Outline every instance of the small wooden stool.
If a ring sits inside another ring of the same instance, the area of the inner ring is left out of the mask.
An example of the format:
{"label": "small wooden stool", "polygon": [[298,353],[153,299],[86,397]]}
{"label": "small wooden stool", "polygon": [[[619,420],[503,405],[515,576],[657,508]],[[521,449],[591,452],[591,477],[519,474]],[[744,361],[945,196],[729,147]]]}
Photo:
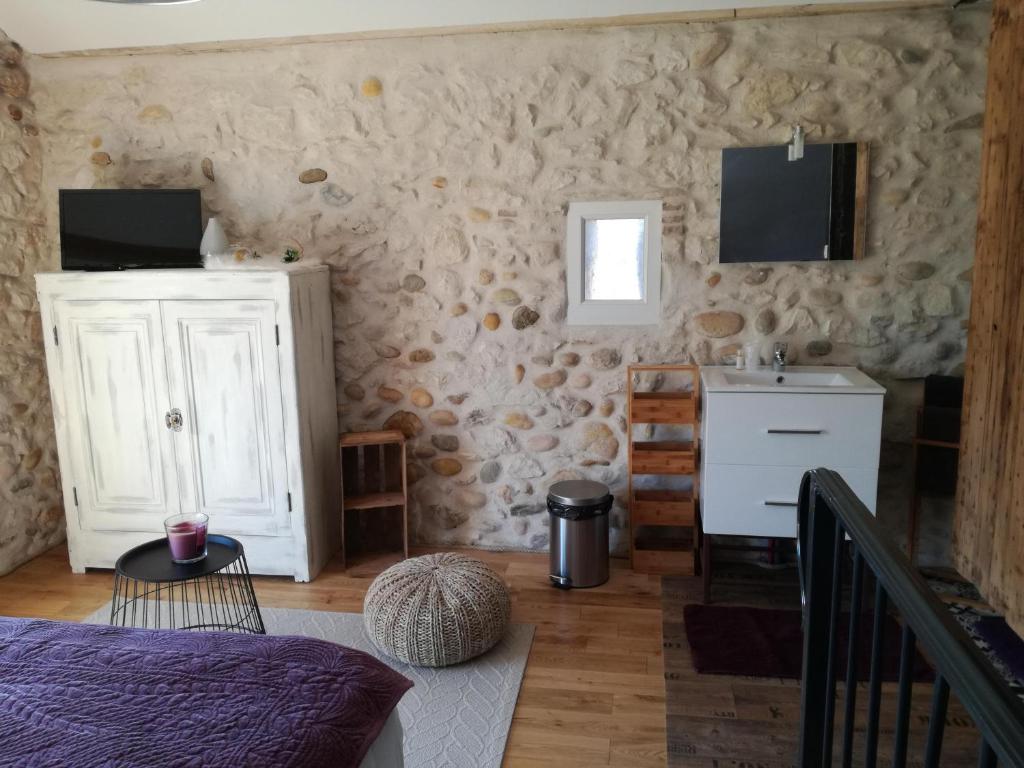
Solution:
{"label": "small wooden stool", "polygon": [[343,568],[347,567],[346,515],[348,511],[375,509],[401,509],[402,547],[403,557],[408,558],[407,476],[405,438],[402,432],[395,430],[344,433],[339,440],[342,477],[342,503],[341,514],[342,544],[341,548]]}

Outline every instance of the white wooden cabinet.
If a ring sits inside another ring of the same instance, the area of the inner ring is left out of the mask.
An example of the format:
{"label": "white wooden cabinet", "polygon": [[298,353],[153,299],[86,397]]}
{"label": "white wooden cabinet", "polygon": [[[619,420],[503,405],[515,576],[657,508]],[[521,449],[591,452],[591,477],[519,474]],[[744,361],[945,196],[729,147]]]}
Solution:
{"label": "white wooden cabinet", "polygon": [[328,268],[316,266],[274,270],[231,271],[171,270],[106,273],[48,273],[37,275],[73,571],[111,566],[126,549],[163,534],[162,520],[181,511],[209,514],[211,531],[237,537],[244,545],[252,573],[291,575],[302,582],[314,577],[336,550],[341,537],[337,515],[339,491],[332,323]]}
{"label": "white wooden cabinet", "polygon": [[703,398],[701,482],[701,529],[707,534],[791,538],[797,537],[797,496],[803,472],[822,466],[837,471],[873,514],[876,506],[884,389],[855,369],[794,368],[794,372],[828,370],[843,371],[852,385],[840,388],[807,386],[803,391],[790,386],[729,386],[714,368],[702,368]]}

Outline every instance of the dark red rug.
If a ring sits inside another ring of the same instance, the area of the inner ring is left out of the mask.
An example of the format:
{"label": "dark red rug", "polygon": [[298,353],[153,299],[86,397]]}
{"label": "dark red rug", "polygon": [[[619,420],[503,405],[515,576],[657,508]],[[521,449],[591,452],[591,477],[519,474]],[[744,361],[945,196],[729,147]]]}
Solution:
{"label": "dark red rug", "polygon": [[[800,610],[772,609],[736,606],[690,604],[684,607],[685,628],[694,667],[698,673],[779,678],[800,679],[802,672],[803,637]],[[891,616],[886,616],[883,650],[882,680],[893,681],[898,679],[901,628]],[[864,613],[861,618],[858,634],[858,680],[869,679],[872,634],[874,622],[873,613]],[[837,677],[845,680],[847,652],[848,615],[844,614],[839,623]],[[930,681],[933,676],[932,670],[919,653],[915,655],[914,681]]]}

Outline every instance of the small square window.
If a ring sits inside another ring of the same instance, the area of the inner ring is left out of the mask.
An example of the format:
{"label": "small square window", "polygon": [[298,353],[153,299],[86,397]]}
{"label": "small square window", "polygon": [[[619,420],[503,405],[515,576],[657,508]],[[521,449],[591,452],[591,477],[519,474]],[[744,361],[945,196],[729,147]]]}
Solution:
{"label": "small square window", "polygon": [[654,325],[660,320],[660,264],[662,203],[658,201],[619,201],[615,202],[570,202],[567,219],[567,247],[568,324],[580,325]]}
{"label": "small square window", "polygon": [[644,296],[644,282],[645,218],[624,218],[620,219],[585,219],[584,258],[584,300],[642,300]]}

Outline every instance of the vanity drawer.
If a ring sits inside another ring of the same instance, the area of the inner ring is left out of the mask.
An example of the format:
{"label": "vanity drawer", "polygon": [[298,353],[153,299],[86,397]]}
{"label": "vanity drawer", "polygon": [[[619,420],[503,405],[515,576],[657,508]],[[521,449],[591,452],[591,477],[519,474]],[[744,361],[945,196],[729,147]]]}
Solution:
{"label": "vanity drawer", "polygon": [[849,467],[878,468],[883,397],[877,395],[750,393],[709,393],[705,401],[706,434],[703,455],[706,462],[714,464],[729,464],[808,467]]}
{"label": "vanity drawer", "polygon": [[[797,503],[801,479],[807,467],[746,466],[710,464],[704,466],[701,506],[702,525],[705,533],[765,537],[797,537]],[[875,511],[877,487],[877,471],[873,469],[855,468],[835,469],[871,511]]]}

